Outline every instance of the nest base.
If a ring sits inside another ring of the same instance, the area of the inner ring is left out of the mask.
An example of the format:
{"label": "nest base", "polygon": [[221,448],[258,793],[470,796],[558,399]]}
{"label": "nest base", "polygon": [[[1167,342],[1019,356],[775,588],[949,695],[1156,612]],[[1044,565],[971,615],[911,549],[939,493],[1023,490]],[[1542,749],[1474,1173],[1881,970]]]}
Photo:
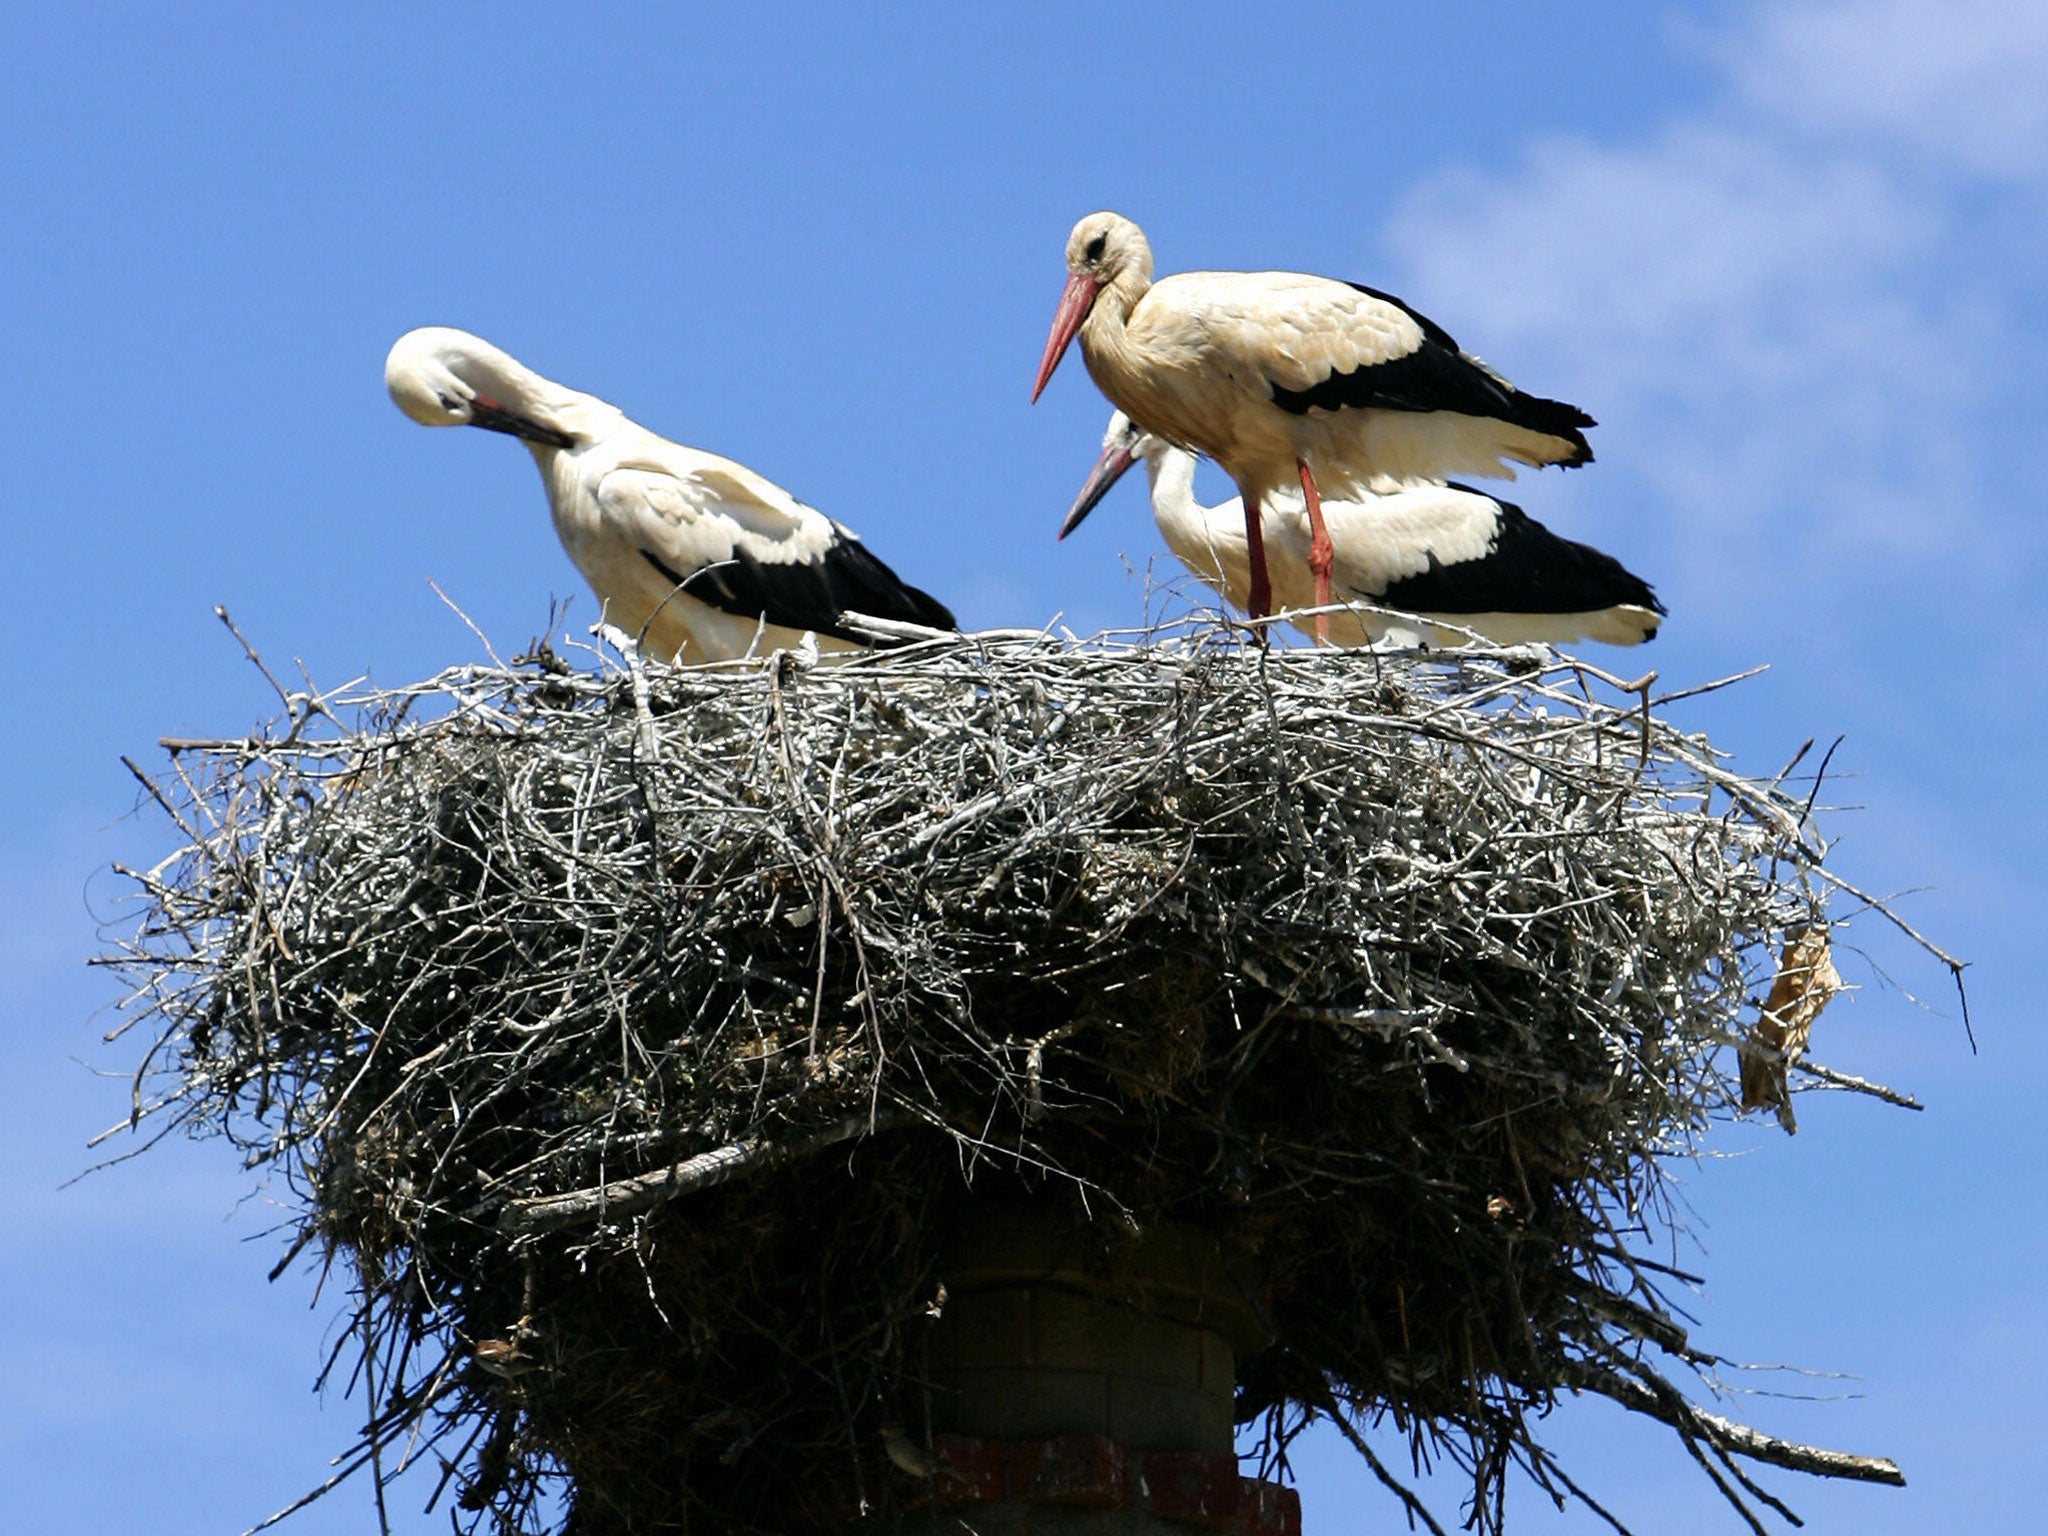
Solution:
{"label": "nest base", "polygon": [[1218,1244],[1192,1227],[1162,1222],[1110,1243],[1054,1203],[965,1207],[939,1266],[945,1298],[927,1340],[933,1432],[1009,1440],[1074,1435],[1098,1436],[1138,1451],[1220,1452],[1232,1449],[1237,1359],[1262,1349],[1270,1336],[1257,1320],[1252,1288],[1226,1268]]}

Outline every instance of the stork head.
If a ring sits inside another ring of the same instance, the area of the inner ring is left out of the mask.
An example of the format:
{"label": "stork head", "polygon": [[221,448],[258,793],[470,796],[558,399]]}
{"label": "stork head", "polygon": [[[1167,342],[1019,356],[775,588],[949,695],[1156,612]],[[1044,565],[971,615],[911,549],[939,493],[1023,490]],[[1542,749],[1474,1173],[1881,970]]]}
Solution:
{"label": "stork head", "polygon": [[502,351],[469,332],[447,327],[422,327],[406,333],[393,345],[385,366],[385,384],[395,403],[409,418],[428,426],[469,425],[510,434],[537,445],[556,448],[573,447],[577,439],[558,422],[547,395],[559,392]]}
{"label": "stork head", "polygon": [[1151,281],[1152,259],[1149,246],[1137,225],[1115,212],[1103,211],[1088,215],[1075,226],[1066,245],[1066,260],[1070,275],[1058,305],[1031,397],[1035,402],[1103,289],[1122,280],[1133,301]]}
{"label": "stork head", "polygon": [[1152,255],[1143,233],[1134,222],[1110,210],[1084,216],[1071,231],[1066,248],[1066,259],[1070,274],[1092,276],[1098,288],[1112,283],[1126,271],[1136,270],[1142,281],[1149,283],[1152,271]]}
{"label": "stork head", "polygon": [[1102,450],[1061,526],[1058,536],[1062,540],[1080,525],[1116,482],[1135,462],[1165,451],[1168,446],[1163,439],[1136,426],[1121,410],[1112,414],[1103,439]]}

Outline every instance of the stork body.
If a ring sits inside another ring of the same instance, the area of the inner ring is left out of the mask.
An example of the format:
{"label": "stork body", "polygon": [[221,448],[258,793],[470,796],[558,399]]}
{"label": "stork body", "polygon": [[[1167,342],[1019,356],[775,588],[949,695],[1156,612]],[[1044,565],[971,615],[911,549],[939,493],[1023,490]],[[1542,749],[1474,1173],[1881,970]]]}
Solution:
{"label": "stork body", "polygon": [[1066,254],[1070,273],[1035,381],[1034,401],[1077,332],[1088,371],[1110,401],[1148,432],[1214,458],[1239,486],[1250,567],[1247,603],[1254,620],[1272,611],[1259,508],[1265,501],[1298,483],[1310,528],[1308,559],[1319,604],[1329,600],[1332,547],[1320,502],[1457,473],[1513,478],[1513,464],[1574,466],[1593,458],[1583,430],[1593,419],[1575,406],[1524,393],[1457,345],[1446,331],[1388,294],[1335,280],[1289,272],[1189,272],[1152,282],[1152,252],[1136,224],[1104,211],[1084,218],[1071,233]]}
{"label": "stork body", "polygon": [[[1399,613],[1356,611],[1332,615],[1326,639],[1361,645],[1387,637],[1405,643],[1460,644],[1469,630],[1499,643],[1599,641],[1626,646],[1654,638],[1665,610],[1649,586],[1605,553],[1555,534],[1511,504],[1462,486],[1427,481],[1322,504],[1333,551],[1332,583],[1336,600],[1366,603]],[[1101,455],[1061,529],[1062,538],[1075,529],[1134,461],[1146,464],[1154,518],[1170,550],[1199,578],[1236,605],[1248,607],[1251,567],[1241,506],[1235,501],[1206,507],[1194,497],[1195,456],[1135,427],[1120,411],[1111,417]],[[1312,536],[1302,499],[1278,494],[1265,507],[1266,532],[1276,554],[1274,595],[1282,609],[1310,607],[1316,599],[1306,559]],[[1310,621],[1297,618],[1296,627],[1312,633]]]}
{"label": "stork body", "polygon": [[644,652],[680,662],[715,661],[795,646],[810,631],[824,650],[858,649],[868,644],[841,625],[841,614],[854,612],[942,629],[956,627],[951,613],[930,596],[903,582],[849,530],[740,464],[663,439],[597,397],[552,383],[473,334],[429,326],[401,336],[386,361],[386,385],[401,410],[426,426],[471,425],[518,436],[535,456],[561,543],[600,601],[606,621],[636,638]]}

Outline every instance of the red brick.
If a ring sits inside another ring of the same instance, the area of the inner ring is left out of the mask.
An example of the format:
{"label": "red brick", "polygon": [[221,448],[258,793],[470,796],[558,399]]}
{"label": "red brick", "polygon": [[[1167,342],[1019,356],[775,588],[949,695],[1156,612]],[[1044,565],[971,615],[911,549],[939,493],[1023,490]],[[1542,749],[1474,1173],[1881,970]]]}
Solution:
{"label": "red brick", "polygon": [[1161,1518],[1213,1531],[1228,1530],[1238,1516],[1242,1488],[1236,1456],[1231,1452],[1149,1452],[1142,1459],[1147,1508]]}
{"label": "red brick", "polygon": [[1238,1536],[1301,1536],[1302,1522],[1298,1491],[1275,1483],[1246,1479],[1242,1483],[1242,1510]]}
{"label": "red brick", "polygon": [[937,1501],[946,1507],[1000,1502],[1006,1495],[1007,1445],[1003,1442],[951,1434],[934,1436],[933,1453],[938,1468],[935,1480]]}
{"label": "red brick", "polygon": [[1010,1442],[1008,1465],[1010,1497],[1024,1501],[1101,1508],[1122,1508],[1128,1497],[1126,1459],[1122,1447],[1099,1435],[1074,1435]]}

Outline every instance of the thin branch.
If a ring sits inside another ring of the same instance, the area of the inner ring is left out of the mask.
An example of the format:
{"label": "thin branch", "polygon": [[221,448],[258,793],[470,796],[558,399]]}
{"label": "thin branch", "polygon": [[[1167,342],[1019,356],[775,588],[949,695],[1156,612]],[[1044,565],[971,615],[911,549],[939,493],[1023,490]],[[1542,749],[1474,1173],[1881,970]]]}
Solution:
{"label": "thin branch", "polygon": [[1674,1392],[1669,1397],[1614,1373],[1583,1365],[1564,1372],[1566,1385],[1606,1396],[1629,1409],[1659,1420],[1687,1435],[1694,1435],[1720,1450],[1779,1467],[1828,1477],[1905,1487],[1905,1478],[1896,1464],[1888,1459],[1858,1455],[1776,1438],[1686,1402]]}
{"label": "thin branch", "polygon": [[497,1218],[498,1229],[510,1235],[526,1235],[575,1225],[588,1220],[613,1221],[643,1213],[682,1196],[704,1190],[781,1162],[797,1160],[842,1142],[899,1128],[909,1122],[906,1114],[885,1112],[852,1116],[827,1129],[792,1143],[763,1138],[725,1146],[672,1164],[655,1172],[614,1181],[602,1186],[510,1202]]}

